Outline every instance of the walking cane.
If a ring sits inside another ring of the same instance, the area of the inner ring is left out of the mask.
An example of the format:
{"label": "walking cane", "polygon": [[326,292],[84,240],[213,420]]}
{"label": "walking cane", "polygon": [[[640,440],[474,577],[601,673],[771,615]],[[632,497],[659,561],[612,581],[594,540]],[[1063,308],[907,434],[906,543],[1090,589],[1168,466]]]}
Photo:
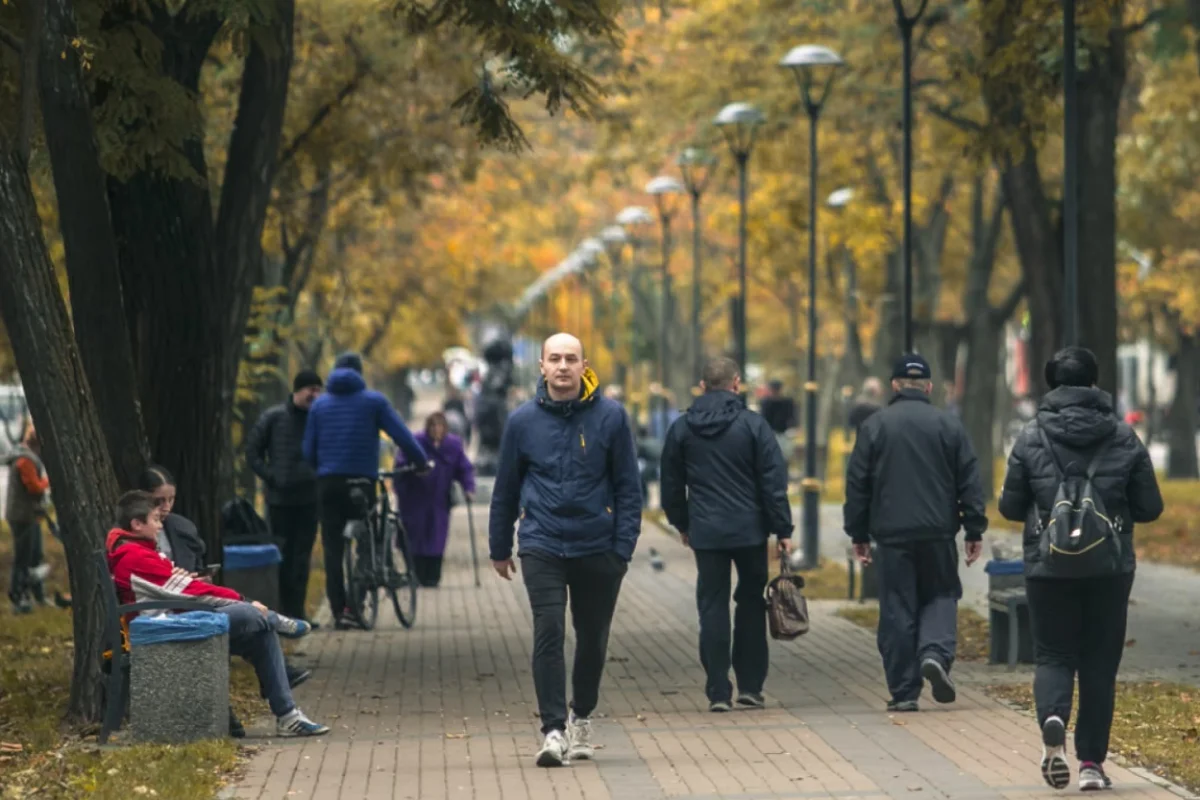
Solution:
{"label": "walking cane", "polygon": [[476,588],[480,587],[479,567],[472,504],[470,495],[464,492],[464,495],[468,517],[468,527],[471,555],[473,565],[474,577],[474,583]]}

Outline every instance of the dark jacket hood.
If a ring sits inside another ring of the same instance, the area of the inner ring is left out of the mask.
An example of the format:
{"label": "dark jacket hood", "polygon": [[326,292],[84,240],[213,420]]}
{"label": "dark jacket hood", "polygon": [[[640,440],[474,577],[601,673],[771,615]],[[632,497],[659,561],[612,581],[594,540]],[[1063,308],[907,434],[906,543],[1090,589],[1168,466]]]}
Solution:
{"label": "dark jacket hood", "polygon": [[341,395],[349,395],[363,391],[366,387],[365,381],[359,373],[349,368],[337,368],[330,373],[326,386],[327,390],[332,394]]}
{"label": "dark jacket hood", "polygon": [[1114,434],[1118,424],[1113,408],[1111,397],[1107,392],[1096,388],[1061,386],[1047,393],[1040,402],[1037,420],[1050,439],[1073,449],[1086,449]]}
{"label": "dark jacket hood", "polygon": [[718,436],[730,427],[745,408],[739,396],[729,391],[712,391],[699,396],[686,413],[686,421],[691,431],[700,437],[711,438]]}
{"label": "dark jacket hood", "polygon": [[568,416],[592,405],[599,396],[599,379],[594,371],[589,367],[584,370],[581,380],[581,392],[579,397],[561,401],[552,399],[549,395],[544,376],[538,380],[536,399],[538,407],[551,413],[561,416]]}

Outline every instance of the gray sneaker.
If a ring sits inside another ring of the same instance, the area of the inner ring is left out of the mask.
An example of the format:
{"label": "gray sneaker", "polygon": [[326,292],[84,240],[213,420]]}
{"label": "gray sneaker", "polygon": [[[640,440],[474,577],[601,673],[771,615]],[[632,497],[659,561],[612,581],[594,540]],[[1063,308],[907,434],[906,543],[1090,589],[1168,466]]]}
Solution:
{"label": "gray sneaker", "polygon": [[733,709],[728,701],[711,701],[709,707],[710,712],[717,713],[724,713],[729,712]]}
{"label": "gray sneaker", "polygon": [[940,704],[953,703],[956,699],[956,688],[947,671],[940,663],[933,659],[925,659],[921,666],[921,676],[930,686],[934,700]]}
{"label": "gray sneaker", "polygon": [[594,748],[591,742],[591,719],[578,717],[571,711],[567,724],[566,734],[568,742],[567,760],[591,760],[594,756]]}
{"label": "gray sneaker", "polygon": [[1101,765],[1089,762],[1082,765],[1079,776],[1079,787],[1081,791],[1094,791],[1112,789],[1112,783],[1104,771]]}
{"label": "gray sneaker", "polygon": [[751,692],[742,692],[737,699],[737,705],[744,707],[757,709],[765,707],[765,699],[761,693]]}
{"label": "gray sneaker", "polygon": [[1065,789],[1070,781],[1070,768],[1066,758],[1065,744],[1066,740],[1066,733],[1064,721],[1059,716],[1050,716],[1045,722],[1042,729],[1043,753],[1041,764],[1041,772],[1046,783],[1054,789]]}
{"label": "gray sneaker", "polygon": [[895,700],[887,702],[887,711],[893,713],[907,713],[919,711],[919,704],[917,700],[896,701]]}

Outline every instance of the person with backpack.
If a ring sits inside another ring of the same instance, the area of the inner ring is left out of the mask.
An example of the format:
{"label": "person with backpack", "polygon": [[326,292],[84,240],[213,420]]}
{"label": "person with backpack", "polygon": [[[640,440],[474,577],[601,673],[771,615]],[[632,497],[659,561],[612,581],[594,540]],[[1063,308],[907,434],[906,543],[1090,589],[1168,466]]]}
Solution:
{"label": "person with backpack", "polygon": [[1163,511],[1163,502],[1149,453],[1132,428],[1117,418],[1110,395],[1096,387],[1099,369],[1093,352],[1078,346],[1060,350],[1045,366],[1045,379],[1051,390],[1042,398],[1036,417],[1025,425],[1012,447],[998,510],[1007,519],[1024,523],[1024,572],[1037,663],[1033,689],[1044,746],[1041,769],[1045,782],[1057,789],[1065,788],[1071,777],[1065,753],[1066,727],[1071,715],[1074,684],[1078,675],[1079,711],[1075,728],[1075,747],[1080,764],[1079,785],[1082,790],[1110,789],[1111,783],[1104,770],[1113,715],[1116,678],[1125,645],[1128,604],[1134,577],[1133,524],[1155,521]]}
{"label": "person with backpack", "polygon": [[29,613],[32,609],[31,599],[42,605],[47,604],[43,582],[49,573],[50,568],[44,557],[41,520],[45,515],[45,507],[50,485],[46,470],[40,457],[40,443],[33,425],[29,424],[21,441],[9,460],[10,469],[5,506],[5,518],[13,535],[13,557],[9,593],[14,613]]}
{"label": "person with backpack", "polygon": [[957,603],[962,595],[956,539],[959,529],[965,530],[966,565],[971,565],[982,553],[982,537],[988,523],[976,457],[959,418],[931,404],[931,367],[920,354],[904,354],[895,363],[892,374],[893,396],[889,404],[862,422],[847,468],[843,525],[862,564],[878,561],[880,618],[877,637],[891,698],[886,707],[892,712],[916,712],[924,681],[929,682],[936,703],[955,701],[957,692],[949,674],[957,651]]}

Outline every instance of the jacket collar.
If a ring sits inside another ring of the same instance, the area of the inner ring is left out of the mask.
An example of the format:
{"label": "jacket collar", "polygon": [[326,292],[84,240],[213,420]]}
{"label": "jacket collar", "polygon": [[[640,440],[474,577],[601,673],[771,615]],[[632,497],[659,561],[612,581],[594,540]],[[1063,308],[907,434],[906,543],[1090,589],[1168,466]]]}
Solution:
{"label": "jacket collar", "polygon": [[926,392],[916,389],[905,388],[895,392],[888,405],[891,405],[901,401],[919,401],[927,404],[931,403],[929,395]]}
{"label": "jacket collar", "polygon": [[599,379],[594,371],[589,367],[584,370],[581,381],[582,385],[579,398],[562,401],[552,399],[549,395],[544,378],[539,379],[537,390],[537,401],[538,406],[550,413],[565,417],[581,411],[592,406],[599,396]]}

